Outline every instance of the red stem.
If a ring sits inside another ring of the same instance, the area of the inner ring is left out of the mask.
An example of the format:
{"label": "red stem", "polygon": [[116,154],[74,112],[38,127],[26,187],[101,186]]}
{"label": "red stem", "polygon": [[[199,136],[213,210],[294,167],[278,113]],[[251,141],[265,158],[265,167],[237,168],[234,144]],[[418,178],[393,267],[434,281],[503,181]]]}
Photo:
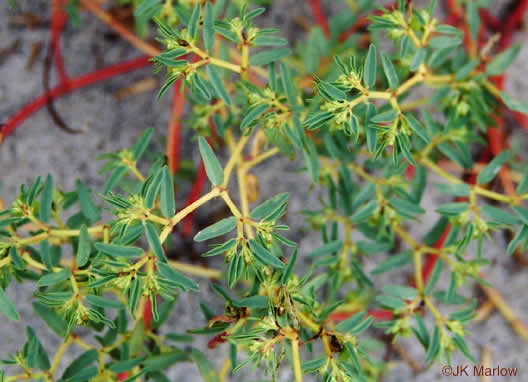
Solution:
{"label": "red stem", "polygon": [[[375,321],[388,321],[393,319],[393,312],[389,310],[379,309],[374,309],[367,312],[367,316],[372,316]],[[335,312],[330,314],[329,318],[331,321],[338,322],[343,321],[357,313],[358,312]]]}
{"label": "red stem", "polygon": [[486,9],[479,9],[479,14],[481,19],[486,26],[490,29],[497,31],[502,28],[501,23],[496,17],[489,13],[490,12]]}
{"label": "red stem", "polygon": [[144,67],[150,64],[148,56],[142,56],[137,58],[114,65],[70,79],[67,83],[62,83],[40,96],[36,99],[22,108],[11,118],[7,122],[3,127],[0,133],[0,143],[10,134],[15,130],[17,126],[47,104],[48,100],[52,100],[71,92],[79,88],[85,87],[93,84],[124,73]]}
{"label": "red stem", "polygon": [[[204,164],[201,160],[197,173],[196,177],[189,194],[185,204],[187,206],[191,204],[199,198],[206,180],[206,174]],[[184,218],[183,223],[182,233],[184,237],[189,237],[192,233],[194,217],[194,211]]]}
{"label": "red stem", "polygon": [[52,3],[52,11],[51,34],[51,47],[53,54],[55,67],[59,76],[60,83],[66,83],[69,79],[65,68],[60,46],[60,36],[67,22],[67,15],[64,9],[64,4],[63,0],[54,0]]}
{"label": "red stem", "polygon": [[325,34],[328,40],[331,36],[328,21],[322,9],[321,5],[320,0],[309,0],[309,2],[312,12],[312,14],[314,18],[317,23],[321,28]]}
{"label": "red stem", "polygon": [[181,79],[178,79],[173,86],[173,96],[169,124],[167,140],[166,152],[168,159],[168,163],[171,173],[174,173],[178,171],[180,167],[181,132],[181,118],[185,102],[185,98],[186,89],[181,92]]}

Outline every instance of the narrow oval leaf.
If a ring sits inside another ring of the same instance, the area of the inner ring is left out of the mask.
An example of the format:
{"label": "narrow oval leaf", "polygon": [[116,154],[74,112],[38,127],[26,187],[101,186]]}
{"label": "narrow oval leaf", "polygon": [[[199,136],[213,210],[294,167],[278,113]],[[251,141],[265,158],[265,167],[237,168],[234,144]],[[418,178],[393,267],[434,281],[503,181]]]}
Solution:
{"label": "narrow oval leaf", "polygon": [[480,172],[477,177],[477,183],[481,184],[485,184],[493,180],[509,157],[510,156],[509,151],[505,150],[500,154],[498,155],[483,168]]}
{"label": "narrow oval leaf", "polygon": [[166,257],[161,243],[157,232],[155,228],[151,222],[145,222],[145,231],[149,245],[159,262],[164,263],[168,262]]}
{"label": "narrow oval leaf", "polygon": [[183,287],[183,289],[188,290],[199,291],[199,286],[191,279],[187,277],[181,273],[175,270],[169,265],[165,263],[159,263],[158,266],[159,273],[165,278]]}
{"label": "narrow oval leaf", "polygon": [[160,201],[162,214],[166,217],[172,217],[175,212],[175,204],[174,185],[172,176],[167,166],[164,166],[162,170],[162,178],[160,188]]}
{"label": "narrow oval leaf", "polygon": [[124,309],[125,307],[122,302],[115,300],[108,299],[100,296],[92,295],[88,295],[83,298],[87,301],[87,302],[94,306],[105,308],[114,309]]}
{"label": "narrow oval leaf", "polygon": [[188,32],[190,36],[190,37],[194,39],[197,35],[198,30],[201,11],[201,6],[200,4],[196,4],[191,14],[188,25]]}
{"label": "narrow oval leaf", "polygon": [[19,315],[15,307],[8,297],[5,291],[1,288],[0,289],[0,312],[1,312],[9,319],[14,321],[18,321],[19,319]]}
{"label": "narrow oval leaf", "polygon": [[269,50],[265,50],[255,54],[255,55],[251,56],[250,60],[250,64],[254,66],[259,66],[266,65],[285,57],[291,55],[291,50],[288,48],[279,48],[277,49]]}
{"label": "narrow oval leaf", "polygon": [[70,271],[66,268],[54,273],[50,273],[40,278],[41,279],[37,282],[37,286],[40,287],[54,285],[66,280],[71,276]]}
{"label": "narrow oval leaf", "polygon": [[90,244],[90,237],[86,225],[83,224],[80,229],[79,242],[76,255],[76,260],[78,267],[82,267],[87,264],[90,254],[91,249]]}
{"label": "narrow oval leaf", "polygon": [[45,223],[49,221],[51,217],[52,198],[53,186],[53,181],[51,175],[48,174],[42,190],[41,196],[40,207],[40,220]]}
{"label": "narrow oval leaf", "polygon": [[77,192],[82,214],[92,222],[95,222],[100,219],[100,214],[91,197],[89,189],[81,182],[77,180]]}
{"label": "narrow oval leaf", "polygon": [[199,242],[211,239],[216,237],[221,236],[231,231],[236,228],[237,222],[236,217],[230,217],[221,220],[214,224],[204,229],[197,233],[197,234],[194,238],[194,240]]}
{"label": "narrow oval leaf", "polygon": [[285,285],[293,272],[297,258],[298,250],[296,247],[293,251],[292,255],[289,260],[286,268],[281,277],[281,285]]}
{"label": "narrow oval leaf", "polygon": [[381,55],[383,68],[386,77],[389,83],[390,90],[391,89],[396,89],[399,85],[399,79],[396,71],[390,58],[386,55],[382,53]]}
{"label": "narrow oval leaf", "polygon": [[214,186],[217,186],[222,184],[224,180],[223,170],[221,165],[209,144],[203,136],[198,137],[199,149],[205,167],[206,173],[209,179]]}
{"label": "narrow oval leaf", "polygon": [[106,254],[118,257],[124,257],[128,258],[139,257],[144,253],[143,249],[137,247],[131,246],[125,246],[113,244],[101,243],[95,243],[95,248],[100,251]]}
{"label": "narrow oval leaf", "polygon": [[285,264],[273,255],[265,248],[258,242],[255,240],[250,240],[249,243],[250,248],[255,257],[264,265],[268,265],[277,268],[281,268],[279,269],[285,268]]}
{"label": "narrow oval leaf", "polygon": [[261,104],[257,106],[248,111],[248,112],[244,118],[241,123],[241,130],[244,130],[248,127],[255,121],[265,112],[269,109],[269,105],[265,104]]}
{"label": "narrow oval leaf", "polygon": [[377,62],[376,53],[376,48],[374,44],[370,44],[367,56],[366,57],[364,65],[363,78],[366,87],[370,88],[374,86],[376,81]]}
{"label": "narrow oval leaf", "polygon": [[486,66],[486,74],[493,76],[502,74],[515,59],[519,53],[521,48],[519,44],[514,44],[514,45],[502,52],[496,55]]}
{"label": "narrow oval leaf", "polygon": [[204,8],[203,27],[203,35],[204,45],[207,52],[211,54],[215,37],[213,7],[211,3],[207,2]]}
{"label": "narrow oval leaf", "polygon": [[520,101],[514,98],[507,93],[505,92],[501,92],[501,97],[506,106],[511,109],[511,110],[520,112],[526,114],[528,114],[528,102],[526,102]]}
{"label": "narrow oval leaf", "polygon": [[223,81],[214,66],[210,64],[211,65],[207,65],[206,71],[216,93],[222,100],[226,105],[231,106],[231,100],[229,94],[225,88]]}

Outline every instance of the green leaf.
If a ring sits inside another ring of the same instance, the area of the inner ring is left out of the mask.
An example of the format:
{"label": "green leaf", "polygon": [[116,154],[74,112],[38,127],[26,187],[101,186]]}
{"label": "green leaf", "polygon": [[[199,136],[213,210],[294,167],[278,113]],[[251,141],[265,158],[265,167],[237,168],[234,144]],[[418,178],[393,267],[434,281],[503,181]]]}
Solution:
{"label": "green leaf", "polygon": [[396,198],[391,198],[389,201],[390,205],[400,214],[404,217],[408,218],[413,219],[418,215],[422,214],[426,211],[417,204],[404,199]]}
{"label": "green leaf", "polygon": [[269,105],[267,104],[260,104],[248,111],[248,112],[242,121],[240,126],[241,130],[245,130],[248,127],[256,120],[265,112],[269,109]]}
{"label": "green leaf", "polygon": [[394,90],[395,89],[399,86],[399,79],[396,71],[390,58],[386,55],[382,53],[381,55],[383,68],[386,77],[389,83],[389,85],[390,89]]}
{"label": "green leaf", "polygon": [[138,358],[130,359],[117,362],[113,364],[108,367],[109,370],[115,373],[120,373],[131,370],[135,367],[139,365],[144,361],[145,357],[144,356]]}
{"label": "green leaf", "polygon": [[91,295],[86,295],[84,298],[87,302],[94,306],[101,307],[101,308],[118,309],[124,309],[125,307],[121,301],[108,299],[103,297],[90,294]]}
{"label": "green leaf", "polygon": [[313,130],[321,127],[328,121],[334,118],[334,113],[327,111],[316,111],[318,112],[309,113],[303,123],[309,130]]}
{"label": "green leaf", "polygon": [[418,291],[414,288],[397,285],[386,285],[382,287],[382,291],[386,294],[401,298],[401,299],[406,300],[414,300],[418,295]]}
{"label": "green leaf", "polygon": [[404,252],[391,256],[386,259],[379,264],[371,273],[374,275],[379,274],[396,269],[402,267],[411,263],[413,259],[412,255],[412,251],[404,251]]}
{"label": "green leaf", "polygon": [[509,151],[505,150],[498,155],[485,166],[479,173],[477,177],[477,184],[485,184],[493,180],[500,170],[503,165],[509,160],[510,155]]}
{"label": "green leaf", "polygon": [[35,311],[46,323],[57,335],[64,338],[68,332],[68,325],[66,321],[58,314],[53,310],[47,306],[42,303],[38,302],[33,302],[32,305]]}
{"label": "green leaf", "polygon": [[472,362],[477,365],[478,361],[474,358],[469,350],[469,349],[463,338],[460,335],[456,334],[452,337],[453,342],[458,349]]}
{"label": "green leaf", "polygon": [[224,86],[223,80],[222,80],[217,71],[213,65],[209,64],[206,69],[209,78],[216,93],[222,100],[226,105],[231,106],[231,100],[229,94]]}
{"label": "green leaf", "polygon": [[522,221],[523,224],[528,225],[528,210],[525,208],[518,206],[514,206],[516,207],[512,207],[512,208],[514,211]]}
{"label": "green leaf", "polygon": [[471,1],[466,3],[466,7],[467,21],[469,25],[470,35],[472,40],[475,40],[477,36],[480,24],[480,18],[478,9],[479,3]]}
{"label": "green leaf", "polygon": [[91,249],[90,242],[90,237],[87,228],[85,224],[83,224],[80,229],[79,241],[76,256],[76,260],[78,267],[82,267],[87,264],[90,254]]}
{"label": "green leaf", "polygon": [[376,81],[377,62],[376,55],[376,48],[374,44],[370,44],[367,56],[366,57],[364,65],[363,78],[366,87],[370,88],[374,86]]}
{"label": "green leaf", "polygon": [[137,278],[133,278],[130,283],[128,292],[128,296],[127,304],[129,311],[131,314],[132,318],[136,318],[137,305],[141,294],[141,281]]}
{"label": "green leaf", "polygon": [[51,216],[53,185],[53,181],[51,175],[48,175],[44,184],[41,195],[40,210],[40,220],[45,223],[46,223],[50,220]]}
{"label": "green leaf", "polygon": [[211,225],[197,233],[193,240],[200,242],[201,241],[209,240],[209,239],[224,235],[230,232],[236,228],[237,223],[237,219],[234,217],[229,217],[221,220]]}
{"label": "green leaf", "polygon": [[264,265],[268,265],[280,269],[285,268],[285,264],[273,255],[265,248],[258,242],[253,239],[249,241],[249,245],[252,252],[256,259]]}
{"label": "green leaf", "polygon": [[398,113],[394,110],[393,109],[386,111],[376,115],[372,117],[370,121],[377,124],[381,123],[385,123],[392,122],[398,117]]}
{"label": "green leaf", "polygon": [[427,132],[423,127],[422,125],[412,114],[408,113],[409,114],[405,114],[405,117],[409,125],[409,126],[413,131],[416,134],[426,143],[429,143],[431,139],[430,138]]}
{"label": "green leaf", "polygon": [[203,25],[203,34],[204,46],[207,52],[211,54],[213,47],[215,38],[214,21],[213,7],[211,3],[207,2],[204,8]]}
{"label": "green leaf", "polygon": [[282,85],[282,87],[284,90],[289,103],[294,106],[296,100],[295,89],[294,91],[293,83],[290,72],[288,68],[285,64],[281,62],[280,65],[280,77]]}
{"label": "green leaf", "polygon": [[361,312],[355,314],[351,316],[345,320],[336,325],[336,330],[343,333],[346,333],[352,330],[362,322],[366,316],[366,312],[365,311],[361,311]]}
{"label": "green leaf", "polygon": [[209,144],[203,136],[198,137],[199,149],[205,167],[206,173],[209,179],[214,186],[220,186],[224,181],[224,175],[222,167],[219,162],[217,158]]}
{"label": "green leaf", "polygon": [[425,48],[417,48],[415,52],[411,61],[410,66],[411,71],[416,71],[420,66],[426,57],[426,53],[427,53]]}
{"label": "green leaf", "polygon": [[250,64],[253,66],[259,66],[266,65],[285,57],[291,55],[291,50],[288,48],[279,48],[277,49],[269,50],[265,50],[255,54],[250,57]]}
{"label": "green leaf", "polygon": [[440,206],[436,209],[437,212],[443,215],[450,216],[455,216],[460,214],[464,212],[468,209],[469,205],[469,203],[465,202],[454,202],[450,203],[447,203]]}
{"label": "green leaf", "polygon": [[521,195],[527,193],[528,191],[528,168],[527,166],[523,173],[521,180],[518,184],[516,190],[517,194]]}
{"label": "green leaf", "polygon": [[24,262],[18,251],[17,247],[14,246],[9,248],[9,255],[11,259],[12,263],[15,268],[15,269],[22,270],[24,269]]}
{"label": "green leaf", "polygon": [[465,183],[453,184],[443,184],[435,183],[434,185],[440,192],[451,196],[458,197],[468,197],[471,191],[471,189],[469,185]]}
{"label": "green leaf", "polygon": [[247,307],[253,309],[267,309],[269,306],[269,301],[267,297],[262,295],[255,295],[246,298],[240,299],[242,300],[233,301],[233,305],[236,307]]}
{"label": "green leaf", "polygon": [[114,168],[111,173],[110,175],[105,182],[105,183],[103,187],[103,194],[106,194],[110,192],[119,182],[128,171],[127,167],[123,166],[119,166],[115,168]]}
{"label": "green leaf", "polygon": [[443,269],[443,261],[439,259],[437,259],[436,263],[430,276],[425,286],[424,291],[424,295],[428,295],[432,292],[438,281],[441,273]]}
{"label": "green leaf", "polygon": [[167,166],[162,167],[162,176],[160,188],[160,198],[161,210],[163,215],[168,218],[173,216],[175,212],[175,200],[173,179]]}
{"label": "green leaf", "polygon": [[132,147],[132,152],[135,160],[138,161],[141,157],[145,151],[151,139],[153,133],[153,129],[152,128],[148,128],[139,136],[136,142]]}
{"label": "green leaf", "polygon": [[281,284],[284,285],[286,284],[293,272],[297,258],[298,253],[298,249],[296,247],[293,251],[292,255],[289,260],[287,265],[286,268],[281,276]]}
{"label": "green leaf", "polygon": [[303,361],[302,365],[302,369],[303,373],[311,373],[317,371],[327,363],[327,357],[325,356],[321,356],[321,357],[311,360],[307,361]]}
{"label": "green leaf", "polygon": [[515,99],[507,93],[505,92],[501,92],[501,97],[506,106],[510,109],[514,111],[517,111],[526,114],[528,114],[528,103],[526,102],[520,101]]}
{"label": "green leaf", "polygon": [[194,348],[193,348],[191,352],[191,358],[197,366],[200,374],[204,382],[220,382],[220,378],[218,376],[215,369],[209,360],[205,356],[202,352]]}
{"label": "green leaf", "polygon": [[507,247],[507,254],[511,256],[514,252],[520,243],[528,238],[528,225],[523,225],[522,227],[516,234],[510,242]]}
{"label": "green leaf", "polygon": [[165,334],[165,338],[171,341],[180,342],[191,342],[194,340],[193,336],[185,334],[170,333],[166,335]]}
{"label": "green leaf", "polygon": [[140,257],[144,253],[143,249],[137,247],[131,246],[125,246],[113,244],[101,243],[95,243],[95,248],[100,251],[104,253],[112,256],[130,258],[136,257]]}
{"label": "green leaf", "polygon": [[423,346],[427,349],[430,340],[428,331],[423,318],[418,314],[414,314],[413,316],[416,322],[417,326],[416,328],[412,328],[413,331],[420,342]]}
{"label": "green leaf", "polygon": [[492,220],[502,224],[509,225],[516,225],[520,224],[520,220],[507,212],[503,210],[486,204],[480,207],[480,209],[486,216]]}
{"label": "green leaf", "polygon": [[82,214],[87,218],[93,223],[100,219],[100,215],[98,210],[93,201],[90,195],[90,192],[86,186],[81,182],[77,180],[77,192]]}
{"label": "green leaf", "polygon": [[149,208],[153,208],[160,189],[162,178],[163,177],[162,168],[158,168],[157,171],[146,180],[146,187],[144,201],[145,207]]}
{"label": "green leaf", "polygon": [[431,39],[429,43],[429,46],[434,49],[453,48],[461,44],[463,40],[462,41],[462,37],[458,36],[439,36]]}
{"label": "green leaf", "polygon": [[276,215],[277,211],[284,209],[288,201],[289,193],[281,193],[266,201],[262,203],[256,207],[252,210],[250,215],[252,219],[258,221],[262,220],[266,220],[268,217]]}
{"label": "green leaf", "polygon": [[426,358],[426,363],[428,364],[432,362],[437,356],[440,350],[440,333],[438,327],[439,326],[435,326],[430,341],[429,345],[427,349]]}
{"label": "green leaf", "polygon": [[152,356],[145,360],[144,365],[145,369],[149,372],[157,371],[168,368],[176,362],[187,361],[188,357],[187,353],[179,350],[176,351],[164,353],[160,355]]}
{"label": "green leaf", "polygon": [[319,92],[322,93],[323,97],[330,101],[335,100],[341,101],[346,99],[347,97],[345,92],[339,89],[333,85],[329,83],[325,82],[320,82],[317,87]]}
{"label": "green leaf", "polygon": [[53,267],[52,260],[50,255],[49,246],[49,242],[48,240],[45,240],[41,241],[39,246],[40,248],[40,256],[42,261],[45,266],[46,264],[46,268],[51,271]]}
{"label": "green leaf", "polygon": [[71,275],[70,271],[66,268],[64,268],[59,271],[54,273],[50,273],[40,278],[38,282],[37,281],[37,286],[40,287],[49,286],[57,284],[68,279]]}
{"label": "green leaf", "polygon": [[0,312],[1,312],[9,319],[14,321],[18,321],[19,319],[19,315],[15,307],[11,301],[9,299],[5,291],[1,288],[0,289]]}
{"label": "green leaf", "polygon": [[355,223],[359,223],[366,220],[371,216],[373,215],[377,208],[377,200],[371,200],[351,215],[350,220],[351,222]]}
{"label": "green leaf", "polygon": [[237,238],[233,238],[220,245],[215,246],[207,252],[202,255],[203,257],[207,257],[214,256],[222,254],[226,252],[237,245]]}
{"label": "green leaf", "polygon": [[284,46],[288,44],[288,41],[283,38],[276,36],[272,36],[264,35],[262,36],[257,36],[253,41],[253,42],[255,46]]}
{"label": "green leaf", "polygon": [[455,78],[458,82],[466,78],[480,63],[480,59],[476,58],[472,60],[471,60],[456,71]]}
{"label": "green leaf", "polygon": [[494,76],[499,75],[505,72],[508,67],[515,59],[519,53],[521,48],[520,44],[514,44],[514,45],[498,54],[486,65],[486,69],[485,71],[487,75]]}
{"label": "green leaf", "polygon": [[166,257],[161,243],[157,232],[155,228],[152,223],[148,221],[144,223],[145,227],[145,231],[150,248],[152,249],[158,261],[159,262],[164,263],[168,262]]}
{"label": "green leaf", "polygon": [[338,251],[342,248],[343,244],[344,243],[340,240],[336,240],[336,241],[329,242],[318,248],[314,250],[310,253],[307,255],[310,257],[319,257],[323,255],[330,254]]}
{"label": "green leaf", "polygon": [[194,7],[189,20],[188,27],[188,32],[191,38],[194,39],[196,38],[198,30],[201,11],[201,5],[197,3]]}
{"label": "green leaf", "polygon": [[185,290],[200,291],[199,286],[191,279],[187,277],[181,273],[175,270],[169,265],[165,263],[159,263],[158,266],[159,273],[166,279],[175,283],[181,286]]}
{"label": "green leaf", "polygon": [[399,298],[388,296],[383,295],[381,296],[377,296],[376,298],[376,302],[377,302],[381,305],[392,310],[397,310],[404,309],[407,305],[404,301]]}

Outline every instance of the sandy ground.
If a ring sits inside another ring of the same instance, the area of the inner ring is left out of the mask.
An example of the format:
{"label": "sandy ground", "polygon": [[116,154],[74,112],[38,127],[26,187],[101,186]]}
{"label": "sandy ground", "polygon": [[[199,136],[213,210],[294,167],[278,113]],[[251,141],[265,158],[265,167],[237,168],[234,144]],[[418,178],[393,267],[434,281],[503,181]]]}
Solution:
{"label": "sandy ground", "polygon": [[[96,154],[129,146],[146,126],[156,130],[152,151],[161,149],[168,119],[169,97],[157,101],[154,90],[117,101],[111,94],[127,85],[153,75],[151,68],[145,68],[78,91],[57,101],[55,107],[73,129],[83,129],[84,134],[70,135],[58,129],[45,111],[37,112],[0,146],[0,178],[2,185],[2,197],[9,203],[15,197],[20,184],[29,182],[39,175],[53,174],[55,180],[66,189],[72,189],[76,179],[82,179],[95,190],[99,190],[105,180],[97,174],[102,164],[94,160]],[[19,39],[18,49],[6,58],[0,58],[0,121],[4,121],[22,106],[42,92],[42,52],[32,70],[24,69],[34,42],[47,42],[48,32],[44,27],[30,30],[10,25],[11,12],[4,1],[0,5],[0,49]],[[93,70],[99,65],[107,65],[138,56],[138,52],[125,42],[112,39],[107,28],[92,17],[84,15],[82,19],[82,31],[69,26],[62,41],[68,73],[73,76]],[[259,168],[262,198],[287,190],[292,193],[288,216],[285,221],[292,226],[290,237],[299,241],[301,254],[320,244],[319,235],[303,230],[303,220],[295,213],[305,208],[318,205],[316,193],[305,196],[310,182],[305,175],[291,175],[299,164],[278,158],[271,160]],[[500,377],[501,381],[520,381],[528,379],[528,347],[512,331],[500,314],[494,313],[486,322],[470,326],[469,347],[479,360],[484,345],[491,350],[493,366],[520,368],[516,378]],[[33,285],[12,283],[8,291],[22,317],[21,322],[13,322],[3,319],[0,325],[0,357],[19,349],[25,340],[25,325],[33,325],[51,355],[61,342],[33,312],[31,304]],[[525,295],[528,284],[525,269],[519,269],[505,254],[503,238],[497,237],[485,247],[487,257],[493,260],[494,266],[486,269],[486,277],[495,285],[519,316],[528,319],[528,302]],[[200,301],[204,301],[219,312],[223,309],[206,282],[200,282],[202,289],[200,293],[182,295],[164,331],[180,332],[203,324],[203,318],[197,307]],[[277,0],[264,22],[268,25],[284,25],[284,37],[295,38],[296,29],[290,21],[297,15],[309,16],[307,8],[300,0]],[[515,38],[524,45],[519,58],[511,68],[506,87],[514,95],[526,100],[528,92],[528,46],[526,32],[522,32]],[[434,381],[442,378],[440,365],[435,365],[425,372],[415,377],[404,362],[394,357],[391,361],[392,370],[384,379],[391,381]],[[188,363],[175,366],[168,372],[172,381],[200,381],[195,365]],[[47,1],[24,2],[24,7],[48,19]],[[412,357],[420,362],[424,359],[423,351],[415,339],[403,341]],[[436,218],[434,212],[423,217],[422,224],[412,229],[414,237],[421,237]],[[206,353],[216,366],[221,366],[227,354],[225,346]],[[427,209],[440,203],[439,196],[429,187],[421,206]],[[255,380],[255,374],[243,371],[231,380],[237,381]],[[193,145],[186,144],[184,152],[197,158]],[[368,271],[379,261],[375,258],[368,258],[365,266]],[[66,354],[64,368],[79,352],[73,351]],[[206,337],[192,344],[205,351]],[[279,380],[288,381],[294,379],[287,369]],[[453,363],[465,365],[470,363],[456,356]],[[526,134],[516,133],[521,142],[526,142]],[[467,381],[478,381],[477,377],[463,377]],[[380,285],[389,281],[388,277],[379,279]],[[390,277],[390,283],[404,282]]]}

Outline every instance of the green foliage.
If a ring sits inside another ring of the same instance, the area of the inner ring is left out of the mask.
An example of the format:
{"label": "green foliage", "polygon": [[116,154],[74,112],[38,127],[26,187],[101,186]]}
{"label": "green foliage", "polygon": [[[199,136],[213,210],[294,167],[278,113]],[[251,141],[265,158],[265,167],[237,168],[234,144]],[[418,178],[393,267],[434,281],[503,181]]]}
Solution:
{"label": "green foliage", "polygon": [[[137,33],[146,37],[150,21],[156,22],[163,52],[152,59],[157,68],[168,71],[160,96],[177,82],[188,89],[189,116],[181,119],[196,133],[198,150],[211,186],[188,205],[181,206],[174,193],[189,176],[189,170],[172,174],[160,155],[146,154],[154,130],[146,129],[131,148],[101,155],[106,182],[97,195],[78,179],[74,191],[64,192],[50,174],[20,188],[20,194],[8,209],[0,212],[0,312],[10,320],[21,319],[7,291],[13,280],[35,284],[33,310],[64,341],[58,355],[79,344],[85,351],[66,367],[60,381],[116,380],[119,373],[127,372],[128,380],[166,381],[165,370],[180,362],[194,362],[204,381],[219,381],[252,363],[277,381],[281,363],[291,363],[297,382],[303,373],[318,373],[323,381],[372,381],[386,370],[382,360],[368,347],[380,329],[394,340],[412,335],[424,348],[423,361],[430,364],[458,351],[475,363],[465,337],[477,304],[461,292],[472,281],[483,283],[480,270],[489,263],[481,247],[499,229],[514,232],[505,252],[509,254],[528,247],[528,171],[523,171],[513,196],[487,189],[505,169],[526,168],[512,149],[502,151],[477,172],[475,184],[466,183],[441,167],[446,159],[469,171],[475,164],[472,153],[481,148],[484,134],[502,103],[514,111],[528,113],[528,105],[493,87],[489,77],[502,74],[517,56],[520,46],[514,46],[486,60],[466,55],[460,29],[440,24],[432,15],[435,1],[426,9],[407,9],[405,0],[368,18],[372,44],[362,51],[356,42],[364,31],[356,31],[347,39],[335,38],[346,29],[348,11],[331,22],[332,38],[327,40],[322,28],[313,28],[293,50],[275,29],[258,28],[256,20],[266,9],[249,7],[244,1],[182,1],[132,0]],[[259,195],[257,165],[279,152],[302,162],[321,203],[296,212],[305,215],[306,227],[321,232],[321,243],[302,249],[283,232],[290,194]],[[222,270],[172,260],[180,224],[202,206],[205,212],[213,198],[225,203],[231,215],[215,220],[193,236],[204,257],[223,258]],[[158,329],[168,320],[177,304],[195,303],[206,284],[196,282],[196,276],[218,280],[211,287],[223,304],[200,304],[204,319],[182,333],[159,334]],[[56,374],[58,363],[50,359],[33,329],[27,328],[27,344],[2,363],[19,366],[30,376],[47,379]],[[226,369],[217,372],[206,354],[188,344],[198,335],[208,336],[209,347],[226,346]],[[431,173],[443,179],[433,185],[445,201],[426,212],[422,201]],[[380,273],[406,273],[415,270],[411,285],[379,285]],[[476,37],[480,23],[476,2],[464,3],[470,36]],[[436,214],[438,221],[424,238],[413,237],[406,226],[431,223],[424,218]],[[382,52],[378,39],[385,35],[394,42],[393,54]],[[81,325],[90,329],[94,339],[86,342],[78,336]],[[417,86],[430,89],[426,99],[411,98]],[[362,259],[375,256],[377,266],[367,271]],[[101,223],[101,204],[113,217]],[[224,145],[230,153],[224,167],[220,162]],[[424,259],[436,259],[424,273]],[[472,242],[479,248],[476,255],[467,249]],[[360,8],[366,10],[371,4],[362,0]],[[239,196],[231,181],[236,176]],[[429,326],[422,314],[433,317]],[[449,275],[446,286],[439,280]]]}

